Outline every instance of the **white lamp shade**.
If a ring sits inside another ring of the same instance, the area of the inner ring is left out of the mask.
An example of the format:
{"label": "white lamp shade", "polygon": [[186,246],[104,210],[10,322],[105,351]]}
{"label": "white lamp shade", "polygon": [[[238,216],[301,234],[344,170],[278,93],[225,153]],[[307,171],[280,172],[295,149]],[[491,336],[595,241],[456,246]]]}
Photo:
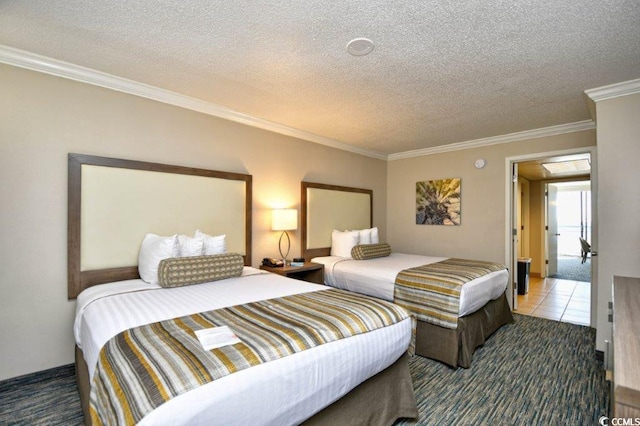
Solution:
{"label": "white lamp shade", "polygon": [[282,231],[293,230],[297,229],[297,225],[298,213],[296,209],[273,209],[272,212],[272,225],[271,229],[274,231]]}

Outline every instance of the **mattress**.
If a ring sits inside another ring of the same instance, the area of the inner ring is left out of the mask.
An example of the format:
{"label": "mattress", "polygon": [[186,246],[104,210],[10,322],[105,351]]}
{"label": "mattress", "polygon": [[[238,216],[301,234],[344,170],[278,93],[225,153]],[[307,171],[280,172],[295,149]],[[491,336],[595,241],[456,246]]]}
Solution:
{"label": "mattress", "polygon": [[[362,382],[393,364],[408,348],[411,338],[411,322],[409,318],[394,325],[320,346],[226,376],[170,400],[143,418],[140,424],[271,424],[276,425],[297,424],[334,402]],[[131,280],[89,287],[78,298],[74,331],[76,343],[81,350],[88,365],[89,375],[93,376],[100,348],[112,337],[129,328],[184,315],[293,294],[324,290],[325,286],[303,282],[245,267],[241,277],[197,285],[167,289],[145,283],[140,280]],[[268,388],[269,398],[263,397]]]}
{"label": "mattress", "polygon": [[[330,286],[379,298],[390,301],[394,301],[394,288],[396,275],[402,270],[441,261],[448,258],[398,253],[393,253],[389,256],[365,260],[356,260],[349,258],[330,256],[313,258],[312,262],[320,263],[324,265],[325,284]],[[475,312],[491,300],[499,298],[505,292],[508,282],[508,271],[504,270],[491,273],[466,283],[461,289],[459,317]]]}

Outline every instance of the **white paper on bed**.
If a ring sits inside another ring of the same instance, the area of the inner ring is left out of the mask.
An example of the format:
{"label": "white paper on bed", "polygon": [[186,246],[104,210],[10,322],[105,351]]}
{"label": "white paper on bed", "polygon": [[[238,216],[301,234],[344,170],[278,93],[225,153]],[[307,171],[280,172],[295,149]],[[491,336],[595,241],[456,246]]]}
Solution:
{"label": "white paper on bed", "polygon": [[[170,400],[143,418],[141,425],[178,424],[255,424],[276,425],[297,424],[339,399],[363,381],[390,366],[407,350],[411,337],[411,319],[406,319],[401,323],[323,345],[228,375]],[[245,267],[241,277],[196,285],[174,288],[162,288],[136,280],[93,286],[83,292],[78,298],[74,331],[76,342],[82,350],[92,378],[100,348],[113,336],[129,328],[162,320],[214,309],[271,298],[326,289],[325,286],[308,283]]]}
{"label": "white paper on bed", "polygon": [[[325,283],[330,286],[368,295],[390,301],[394,300],[394,292],[395,278],[400,271],[410,268],[438,262],[448,258],[398,253],[393,253],[389,256],[365,260],[356,260],[333,256],[313,258],[312,262],[321,263],[325,265],[324,271]],[[466,283],[461,289],[459,316],[464,316],[476,311],[490,301],[499,298],[507,287],[508,279],[508,272],[504,270],[494,272]]]}

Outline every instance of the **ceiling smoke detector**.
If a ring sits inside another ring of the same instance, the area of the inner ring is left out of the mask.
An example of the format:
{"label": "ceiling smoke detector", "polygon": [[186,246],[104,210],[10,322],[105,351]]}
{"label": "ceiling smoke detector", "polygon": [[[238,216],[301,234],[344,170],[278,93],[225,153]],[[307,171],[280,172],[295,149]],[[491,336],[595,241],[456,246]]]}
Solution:
{"label": "ceiling smoke detector", "polygon": [[354,56],[363,56],[367,55],[373,51],[374,45],[372,41],[368,39],[364,38],[357,38],[350,41],[347,45],[347,49],[348,53]]}

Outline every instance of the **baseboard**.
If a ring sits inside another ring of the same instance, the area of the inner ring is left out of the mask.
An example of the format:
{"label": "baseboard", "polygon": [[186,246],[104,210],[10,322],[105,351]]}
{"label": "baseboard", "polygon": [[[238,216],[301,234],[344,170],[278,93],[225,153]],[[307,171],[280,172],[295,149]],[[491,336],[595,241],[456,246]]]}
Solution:
{"label": "baseboard", "polygon": [[70,374],[74,374],[74,364],[70,364],[34,372],[0,381],[0,390],[17,384],[34,383],[50,379],[61,376],[66,376]]}

